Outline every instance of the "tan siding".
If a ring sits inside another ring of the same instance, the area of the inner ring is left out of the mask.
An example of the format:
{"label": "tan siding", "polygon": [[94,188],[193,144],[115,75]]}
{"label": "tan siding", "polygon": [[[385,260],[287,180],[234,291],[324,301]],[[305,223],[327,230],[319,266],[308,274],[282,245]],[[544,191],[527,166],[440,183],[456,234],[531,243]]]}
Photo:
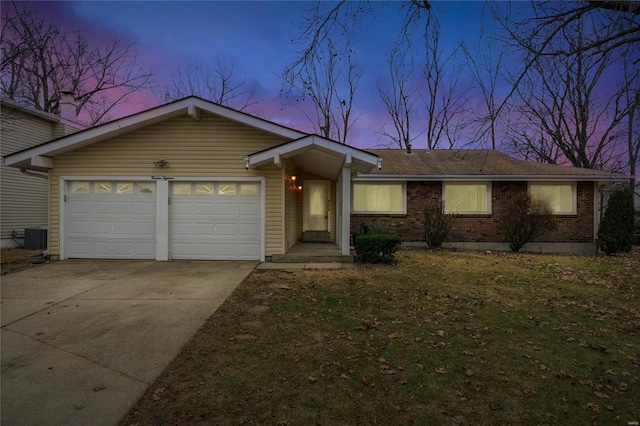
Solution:
{"label": "tan siding", "polygon": [[[265,224],[266,256],[283,252],[284,234],[282,207],[284,202],[282,178],[283,170],[272,166],[255,169],[245,170],[245,155],[285,142],[285,139],[211,114],[202,113],[200,120],[195,120],[185,115],[152,125],[145,128],[68,153],[59,156],[54,159],[55,167],[51,187],[51,247],[53,255],[59,255],[59,209],[58,202],[59,192],[58,183],[60,176],[86,175],[109,176],[125,175],[132,176],[154,176],[161,175],[179,177],[266,177],[266,215]],[[161,170],[152,163],[161,159],[168,160],[169,166]]]}
{"label": "tan siding", "polygon": [[[42,226],[47,226],[47,180],[23,174],[20,170],[2,165],[0,171],[0,239],[10,239],[12,230],[22,231],[25,227]],[[44,143],[52,139],[52,130],[53,122],[30,114],[18,111],[3,103],[2,121],[0,137],[1,155],[3,156]]]}
{"label": "tan siding", "polygon": [[[299,198],[301,201],[301,193],[291,186],[285,183],[285,250],[289,250],[295,243],[301,239],[301,223],[299,223],[302,217],[298,210],[302,206],[299,203]],[[297,174],[298,172],[294,162],[290,158],[285,161],[285,175],[298,177]]]}

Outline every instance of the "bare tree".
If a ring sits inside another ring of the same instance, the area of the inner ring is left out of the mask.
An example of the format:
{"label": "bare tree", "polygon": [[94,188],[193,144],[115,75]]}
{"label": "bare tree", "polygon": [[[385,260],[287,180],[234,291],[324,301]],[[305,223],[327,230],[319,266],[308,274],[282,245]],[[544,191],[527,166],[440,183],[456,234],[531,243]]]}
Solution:
{"label": "bare tree", "polygon": [[[307,116],[315,131],[324,137],[346,143],[349,131],[357,119],[353,117],[352,112],[353,103],[358,85],[362,72],[353,57],[354,53],[347,40],[344,48],[339,48],[331,40],[327,40],[323,50],[314,49],[314,57],[299,68],[286,70],[284,76],[285,86],[281,94],[282,99],[286,99],[290,96],[294,97],[298,106],[302,100],[301,111]],[[306,110],[304,104],[306,100],[311,102],[313,109],[313,115]]]}
{"label": "bare tree", "polygon": [[506,53],[504,49],[497,47],[495,41],[486,36],[483,31],[476,46],[471,47],[465,44],[460,45],[466,59],[466,63],[469,73],[480,93],[484,105],[485,111],[470,111],[475,117],[476,130],[473,142],[480,142],[484,145],[489,145],[494,151],[498,147],[498,128],[500,112],[505,116],[505,109],[500,109],[501,102],[498,97],[498,88],[505,82],[502,74]]}
{"label": "bare tree", "polygon": [[[313,7],[308,10],[307,17],[300,27],[300,35],[297,39],[302,48],[297,58],[285,68],[285,75],[296,74],[313,62],[322,54],[322,50],[328,41],[335,39],[339,36],[349,36],[361,22],[374,17],[374,9],[370,2],[363,0],[353,1],[341,0],[336,2],[328,2],[318,1]],[[398,13],[404,13],[404,21],[402,27],[398,29],[398,42],[411,42],[414,38],[415,24],[423,21],[425,15],[430,17],[431,3],[426,0],[412,0],[403,2],[385,1],[379,2],[383,6],[398,7]]]}
{"label": "bare tree", "polygon": [[[556,56],[560,55],[569,56],[579,53],[592,54],[631,45],[636,45],[640,40],[640,3],[636,1],[613,0],[595,1],[564,2],[550,1],[530,2],[533,9],[533,17],[522,19],[503,21],[503,28],[508,32],[510,39],[535,56]],[[590,19],[598,23],[598,36],[589,39],[578,45],[559,45],[554,42],[558,37],[562,37],[564,30],[586,19]]]}
{"label": "bare tree", "polygon": [[171,75],[171,81],[165,92],[165,101],[180,99],[184,97],[194,95],[243,112],[258,103],[253,100],[256,90],[256,84],[237,79],[235,75],[235,64],[232,59],[224,58],[216,61],[214,67],[201,63],[194,63],[181,67]]}
{"label": "bare tree", "polygon": [[[563,46],[576,53],[570,55],[538,56],[521,79],[517,83],[516,91],[520,105],[519,110],[526,121],[521,128],[520,133],[513,138],[519,144],[528,145],[523,150],[537,154],[541,160],[553,163],[567,161],[575,167],[613,169],[620,159],[616,147],[623,134],[622,122],[629,112],[623,101],[624,87],[607,91],[606,77],[617,68],[616,61],[620,58],[618,51],[610,50],[593,56],[580,46],[591,43],[591,34],[597,34],[598,24],[587,17],[572,21],[563,29],[562,36],[553,40],[553,44]],[[522,133],[527,124],[531,123],[536,131],[540,131],[540,139],[552,145],[552,149],[538,141],[536,137],[525,137]],[[562,156],[555,156],[559,150]]]}
{"label": "bare tree", "polygon": [[416,102],[417,93],[413,86],[413,64],[407,57],[407,52],[396,49],[388,56],[389,76],[388,80],[378,79],[378,89],[392,122],[393,132],[387,131],[387,124],[383,125],[379,133],[388,138],[401,149],[407,149],[410,153],[412,141],[416,138],[411,133],[411,126],[418,112]]}
{"label": "bare tree", "polygon": [[423,70],[425,85],[423,95],[426,112],[426,136],[428,149],[442,148],[442,141],[446,139],[450,148],[456,144],[458,135],[466,124],[462,115],[466,112],[466,97],[467,89],[461,87],[460,80],[463,67],[455,62],[455,51],[445,56],[440,44],[440,25],[436,17],[430,16],[427,23],[427,35],[425,39],[425,61]]}
{"label": "bare tree", "polygon": [[[636,192],[636,173],[640,164],[640,68],[634,64],[635,56],[626,55],[623,59],[623,76],[622,80],[623,98],[627,109],[626,126],[628,170],[631,177],[630,186],[632,192]],[[631,50],[629,53],[635,53]]]}
{"label": "bare tree", "polygon": [[60,93],[65,92],[74,93],[76,105],[76,118],[88,125],[94,125],[110,118],[109,113],[118,105],[129,102],[131,94],[150,85],[153,74],[151,70],[141,65],[131,43],[125,43],[116,37],[102,44],[91,45],[79,32],[66,33],[57,25],[40,17],[36,11],[30,11],[25,8],[19,9],[14,2],[12,8],[6,8],[2,15],[2,38],[1,42],[2,58],[0,73],[0,86],[3,96],[47,112],[60,114]]}

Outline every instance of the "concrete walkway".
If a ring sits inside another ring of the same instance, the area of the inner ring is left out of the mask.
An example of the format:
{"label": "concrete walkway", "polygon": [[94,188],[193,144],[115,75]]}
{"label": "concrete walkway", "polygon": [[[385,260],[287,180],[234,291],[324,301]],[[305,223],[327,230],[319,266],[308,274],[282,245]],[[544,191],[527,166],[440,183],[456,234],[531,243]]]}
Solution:
{"label": "concrete walkway", "polygon": [[258,262],[164,262],[142,261],[63,261],[7,275],[1,278],[1,423],[9,425],[114,425],[118,422],[205,321],[256,266]]}

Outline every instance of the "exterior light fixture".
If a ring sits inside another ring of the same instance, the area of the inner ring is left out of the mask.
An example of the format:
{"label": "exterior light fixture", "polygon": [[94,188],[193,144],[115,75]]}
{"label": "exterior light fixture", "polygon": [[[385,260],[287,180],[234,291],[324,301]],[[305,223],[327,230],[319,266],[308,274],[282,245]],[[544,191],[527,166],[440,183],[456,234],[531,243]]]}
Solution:
{"label": "exterior light fixture", "polygon": [[169,166],[169,162],[166,160],[162,159],[162,160],[155,161],[153,164],[157,167],[164,168],[168,166]]}

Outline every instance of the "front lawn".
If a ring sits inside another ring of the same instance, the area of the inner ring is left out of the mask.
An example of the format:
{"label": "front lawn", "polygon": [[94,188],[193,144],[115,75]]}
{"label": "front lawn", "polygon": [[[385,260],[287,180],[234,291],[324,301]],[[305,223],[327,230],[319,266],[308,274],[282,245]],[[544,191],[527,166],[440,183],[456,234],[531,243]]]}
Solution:
{"label": "front lawn", "polygon": [[640,253],[611,257],[589,257],[447,251],[401,250],[395,266],[360,265],[350,270],[312,271],[254,271],[210,319],[122,421],[123,425],[142,424],[288,425],[417,424],[592,424],[625,425],[640,421]]}

